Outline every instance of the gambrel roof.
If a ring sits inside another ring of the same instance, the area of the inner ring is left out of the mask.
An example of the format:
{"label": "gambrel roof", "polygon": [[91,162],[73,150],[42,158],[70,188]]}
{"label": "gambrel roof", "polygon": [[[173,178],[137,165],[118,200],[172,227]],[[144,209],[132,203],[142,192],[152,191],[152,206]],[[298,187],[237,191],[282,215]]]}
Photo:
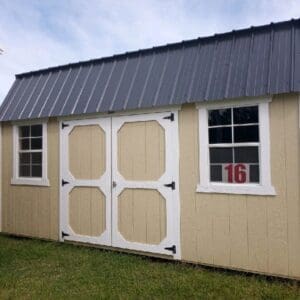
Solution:
{"label": "gambrel roof", "polygon": [[103,112],[110,112],[214,100],[243,97],[259,96],[300,91],[300,19],[283,22],[245,29],[217,35],[141,50],[93,60],[64,65],[17,75],[14,83],[0,109],[0,121],[28,119],[56,116],[75,115]]}

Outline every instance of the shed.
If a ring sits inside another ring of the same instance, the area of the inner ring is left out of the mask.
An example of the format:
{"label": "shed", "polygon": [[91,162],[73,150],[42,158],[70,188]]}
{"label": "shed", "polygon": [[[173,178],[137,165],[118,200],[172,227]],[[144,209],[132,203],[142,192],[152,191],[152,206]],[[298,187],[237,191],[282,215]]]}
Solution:
{"label": "shed", "polygon": [[16,78],[0,109],[1,136],[1,230],[5,233],[61,241],[88,244],[201,264],[300,279],[300,203],[299,194],[300,164],[299,153],[300,31],[300,20],[291,20],[137,51],[20,74]]}

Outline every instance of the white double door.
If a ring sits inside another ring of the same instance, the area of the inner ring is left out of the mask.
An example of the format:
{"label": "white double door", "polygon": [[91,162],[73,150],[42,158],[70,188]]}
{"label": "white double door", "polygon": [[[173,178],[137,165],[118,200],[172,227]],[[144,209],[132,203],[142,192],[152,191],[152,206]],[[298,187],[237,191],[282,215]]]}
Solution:
{"label": "white double door", "polygon": [[61,122],[60,138],[61,146],[61,182],[60,215],[61,239],[154,253],[170,255],[180,258],[179,231],[179,193],[178,170],[178,124],[176,111],[168,112],[92,119],[65,121]]}

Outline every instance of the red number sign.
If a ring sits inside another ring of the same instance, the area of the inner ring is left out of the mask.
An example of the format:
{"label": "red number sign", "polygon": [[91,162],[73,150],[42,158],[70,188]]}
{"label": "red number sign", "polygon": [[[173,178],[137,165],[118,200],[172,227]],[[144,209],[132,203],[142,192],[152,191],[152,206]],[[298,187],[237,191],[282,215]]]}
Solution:
{"label": "red number sign", "polygon": [[247,168],[245,164],[238,163],[240,164],[230,164],[226,165],[224,169],[226,170],[227,174],[228,182],[231,183],[245,183],[247,180]]}

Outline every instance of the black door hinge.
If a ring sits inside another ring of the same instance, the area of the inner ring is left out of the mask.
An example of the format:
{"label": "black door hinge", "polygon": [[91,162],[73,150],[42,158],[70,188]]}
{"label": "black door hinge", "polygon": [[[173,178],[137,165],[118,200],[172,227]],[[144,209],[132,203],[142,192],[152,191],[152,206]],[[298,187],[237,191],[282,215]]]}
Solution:
{"label": "black door hinge", "polygon": [[172,251],[174,255],[175,253],[176,255],[176,245],[172,245],[174,246],[164,248],[165,250]]}
{"label": "black door hinge", "polygon": [[64,129],[64,128],[69,126],[69,124],[63,123],[62,124],[62,129]]}
{"label": "black door hinge", "polygon": [[172,113],[168,116],[162,118],[165,119],[169,119],[170,121],[174,121],[174,113]]}
{"label": "black door hinge", "polygon": [[69,184],[69,182],[64,180],[63,178],[62,180],[62,186],[67,185],[65,184]]}
{"label": "black door hinge", "polygon": [[63,231],[61,233],[62,238],[67,237],[65,236],[70,236],[70,234],[66,233]]}
{"label": "black door hinge", "polygon": [[170,184],[166,184],[163,186],[168,187],[169,187],[173,190],[175,190],[175,183],[173,180]]}

